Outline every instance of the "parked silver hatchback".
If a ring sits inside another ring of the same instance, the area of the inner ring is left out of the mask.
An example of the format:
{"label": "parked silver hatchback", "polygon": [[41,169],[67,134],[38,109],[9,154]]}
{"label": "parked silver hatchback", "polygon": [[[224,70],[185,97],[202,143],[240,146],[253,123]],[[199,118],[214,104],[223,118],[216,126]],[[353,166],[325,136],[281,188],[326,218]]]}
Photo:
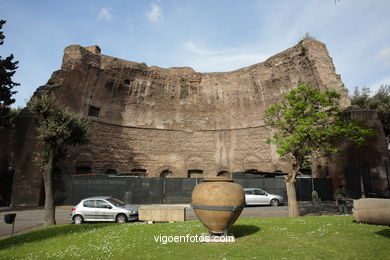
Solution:
{"label": "parked silver hatchback", "polygon": [[244,188],[246,205],[268,205],[277,206],[283,203],[284,200],[282,196],[274,194],[271,194],[263,190],[256,188]]}
{"label": "parked silver hatchback", "polygon": [[132,220],[138,220],[138,209],[135,207],[125,203],[119,199],[113,197],[107,196],[100,196],[98,197],[92,197],[84,199],[78,204],[72,208],[71,217],[72,223],[76,224],[80,224],[84,222],[110,222],[115,221],[119,223],[123,223]]}

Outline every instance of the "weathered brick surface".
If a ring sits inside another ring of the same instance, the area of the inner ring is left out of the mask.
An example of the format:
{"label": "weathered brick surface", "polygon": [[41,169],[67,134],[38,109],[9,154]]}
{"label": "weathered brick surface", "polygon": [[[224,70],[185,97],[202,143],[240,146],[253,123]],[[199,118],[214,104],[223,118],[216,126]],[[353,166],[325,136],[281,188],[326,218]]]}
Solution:
{"label": "weathered brick surface", "polygon": [[269,145],[263,141],[269,136],[268,132],[263,128],[217,131],[198,131],[190,132],[154,129],[146,129],[112,126],[96,121],[93,125],[93,135],[99,138],[92,138],[88,148],[74,149],[72,156],[67,164],[66,173],[74,173],[76,164],[86,161],[93,161],[93,172],[101,174],[111,167],[119,172],[129,172],[133,169],[141,168],[147,169],[149,177],[159,177],[162,170],[170,169],[174,177],[187,177],[188,170],[195,169],[203,170],[205,176],[213,176],[222,171],[240,171],[244,169],[260,169],[266,171],[273,171],[272,160],[269,150]]}
{"label": "weathered brick surface", "polygon": [[9,137],[10,149],[7,151],[10,157],[9,164],[13,172],[12,192],[11,203],[13,205],[24,206],[37,205],[40,199],[40,196],[42,184],[42,175],[34,161],[36,157],[35,152],[40,149],[39,145],[36,140],[37,132],[35,126],[35,117],[29,112],[23,110],[15,123],[15,127],[11,132]]}
{"label": "weathered brick surface", "polygon": [[64,173],[70,174],[75,173],[77,165],[91,165],[93,173],[105,173],[109,168],[120,172],[129,172],[135,169],[147,169],[147,176],[158,177],[165,169],[172,172],[167,176],[180,177],[188,177],[188,170],[203,170],[203,176],[214,176],[223,170],[228,172],[255,169],[264,171],[287,170],[289,166],[279,161],[272,146],[264,141],[271,136],[269,130],[264,127],[263,116],[265,109],[276,102],[293,87],[302,82],[312,85],[320,89],[334,89],[341,93],[345,107],[350,104],[340,78],[336,73],[331,59],[323,43],[313,40],[306,40],[293,47],[268,59],[267,61],[234,71],[217,73],[199,73],[190,68],[169,68],[149,67],[144,64],[131,62],[100,54],[100,50],[93,46],[86,48],[76,45],[71,45],[65,49],[61,70],[54,73],[48,84],[39,91],[52,90],[56,95],[59,103],[72,110],[88,117],[89,106],[100,108],[99,118],[89,117],[94,121],[90,144],[86,147],[73,150],[61,168]]}

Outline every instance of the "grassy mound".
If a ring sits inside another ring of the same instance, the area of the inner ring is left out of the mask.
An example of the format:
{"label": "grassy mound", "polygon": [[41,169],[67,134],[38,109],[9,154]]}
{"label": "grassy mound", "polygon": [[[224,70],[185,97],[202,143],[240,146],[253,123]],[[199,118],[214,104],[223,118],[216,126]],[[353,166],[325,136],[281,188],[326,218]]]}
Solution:
{"label": "grassy mound", "polygon": [[48,258],[105,259],[109,258],[122,259],[286,259],[387,259],[390,254],[390,228],[385,226],[370,225],[353,223],[353,217],[337,216],[322,217],[286,218],[239,219],[230,231],[237,237],[237,242],[228,244],[186,243],[168,243],[164,244],[156,241],[157,236],[175,236],[198,235],[206,231],[199,221],[167,224],[155,224],[151,225],[138,223],[118,224],[103,224],[59,225],[34,231],[0,241],[0,259],[39,259]]}

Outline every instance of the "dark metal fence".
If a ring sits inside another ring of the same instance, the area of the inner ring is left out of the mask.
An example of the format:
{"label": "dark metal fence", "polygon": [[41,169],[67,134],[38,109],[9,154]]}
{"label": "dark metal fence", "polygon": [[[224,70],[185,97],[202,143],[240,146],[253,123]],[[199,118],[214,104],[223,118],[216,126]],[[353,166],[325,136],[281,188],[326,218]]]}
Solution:
{"label": "dark metal fence", "polygon": [[333,190],[332,181],[331,179],[323,178],[297,178],[296,186],[297,196],[298,200],[303,201],[307,201],[312,200],[312,193],[313,189],[317,192],[319,197],[323,201],[328,201],[333,200]]}
{"label": "dark metal fence", "polygon": [[234,179],[235,182],[239,184],[244,188],[259,188],[264,190],[268,192],[268,193],[282,195],[287,200],[287,196],[286,187],[284,182],[284,178],[241,178],[239,179]]}
{"label": "dark metal fence", "polygon": [[[180,203],[190,203],[192,191],[196,184],[202,181],[202,179],[190,178],[139,178],[123,177],[101,176],[56,176],[54,180],[55,200],[56,205],[74,205],[84,198],[94,196],[109,195],[117,197],[131,204],[158,204],[165,203],[169,204]],[[287,198],[286,190],[283,178],[278,177],[274,178],[238,178],[233,180],[244,187],[259,188],[266,190],[267,192],[281,195]],[[296,184],[298,200],[311,200],[312,186],[312,182],[311,178],[298,178]],[[332,200],[332,184],[330,179],[314,179],[314,187],[322,200]]]}

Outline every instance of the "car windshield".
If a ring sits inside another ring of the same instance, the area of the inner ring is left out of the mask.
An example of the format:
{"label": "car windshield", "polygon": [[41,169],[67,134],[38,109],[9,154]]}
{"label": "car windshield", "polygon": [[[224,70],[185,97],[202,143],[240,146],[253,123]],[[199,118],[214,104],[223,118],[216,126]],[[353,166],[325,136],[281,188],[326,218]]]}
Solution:
{"label": "car windshield", "polygon": [[125,205],[125,203],[119,199],[111,197],[112,198],[105,199],[114,205],[116,206],[120,206]]}

